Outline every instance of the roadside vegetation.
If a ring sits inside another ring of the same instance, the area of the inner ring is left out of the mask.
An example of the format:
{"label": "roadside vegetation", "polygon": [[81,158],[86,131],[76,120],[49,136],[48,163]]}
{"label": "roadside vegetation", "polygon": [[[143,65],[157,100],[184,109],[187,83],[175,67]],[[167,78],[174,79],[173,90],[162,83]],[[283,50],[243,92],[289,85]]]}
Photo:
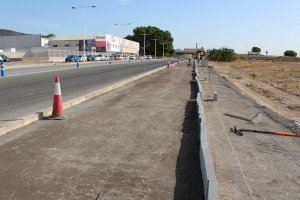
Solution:
{"label": "roadside vegetation", "polygon": [[133,30],[133,34],[131,35],[126,36],[125,39],[127,39],[135,41],[140,43],[141,51],[143,51],[144,43],[144,38],[143,34],[145,33],[150,35],[146,35],[146,55],[154,55],[155,53],[155,40],[153,39],[157,39],[156,43],[157,51],[157,56],[162,56],[163,54],[163,42],[164,44],[164,50],[165,56],[173,56],[175,51],[173,47],[173,42],[174,40],[171,34],[168,30],[162,30],[158,28],[153,26],[147,26],[149,27],[140,26],[142,27],[138,27]]}
{"label": "roadside vegetation", "polygon": [[288,50],[284,52],[284,56],[297,57],[297,53],[295,51],[291,50]]}
{"label": "roadside vegetation", "polygon": [[233,49],[227,48],[222,48],[220,49],[213,49],[208,51],[209,55],[208,54],[209,60],[213,61],[226,62],[236,61],[237,55],[234,51]]}

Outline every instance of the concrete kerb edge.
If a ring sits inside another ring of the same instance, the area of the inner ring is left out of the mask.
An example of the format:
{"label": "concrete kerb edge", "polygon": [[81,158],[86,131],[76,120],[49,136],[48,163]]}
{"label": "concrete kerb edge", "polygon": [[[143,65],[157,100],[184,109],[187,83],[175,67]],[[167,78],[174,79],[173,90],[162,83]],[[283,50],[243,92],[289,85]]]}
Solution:
{"label": "concrete kerb edge", "polygon": [[[150,75],[159,71],[167,68],[167,64],[163,66],[155,69],[135,76],[119,82],[113,84],[100,89],[81,96],[79,97],[68,101],[63,104],[64,108],[65,109],[70,108],[88,100],[106,93],[116,89],[124,86],[130,83]],[[48,108],[44,109],[41,111],[21,117],[23,119],[21,120],[7,123],[0,127],[0,137],[2,137],[11,132],[21,128],[25,126],[29,125],[34,122],[41,120],[44,116],[48,116],[51,115],[52,110],[52,106]],[[174,63],[169,66],[174,66],[178,63]],[[183,61],[178,62],[181,63],[185,61]]]}
{"label": "concrete kerb edge", "polygon": [[218,182],[217,178],[215,174],[215,170],[213,165],[213,161],[209,150],[208,139],[208,134],[206,124],[206,120],[202,103],[202,89],[201,84],[199,80],[199,74],[198,69],[199,68],[195,67],[196,79],[198,89],[197,98],[197,104],[199,123],[199,131],[200,147],[199,151],[200,165],[202,176],[204,189],[205,199],[208,200],[218,200],[219,198],[219,193]]}

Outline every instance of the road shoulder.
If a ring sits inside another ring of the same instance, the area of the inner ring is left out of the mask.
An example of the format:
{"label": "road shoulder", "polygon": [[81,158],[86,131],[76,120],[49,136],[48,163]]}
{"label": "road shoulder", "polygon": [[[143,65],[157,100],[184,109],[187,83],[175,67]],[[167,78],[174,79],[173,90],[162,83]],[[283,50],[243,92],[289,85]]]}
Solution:
{"label": "road shoulder", "polygon": [[182,64],[173,68],[164,70],[89,101],[66,111],[68,117],[62,121],[40,121],[15,132],[21,136],[0,146],[1,166],[0,198],[8,197],[18,199],[85,199],[89,198],[94,199],[98,196],[102,199],[199,199],[203,198],[202,183],[198,155],[199,145],[195,129],[196,123],[195,103],[191,91],[191,69]]}

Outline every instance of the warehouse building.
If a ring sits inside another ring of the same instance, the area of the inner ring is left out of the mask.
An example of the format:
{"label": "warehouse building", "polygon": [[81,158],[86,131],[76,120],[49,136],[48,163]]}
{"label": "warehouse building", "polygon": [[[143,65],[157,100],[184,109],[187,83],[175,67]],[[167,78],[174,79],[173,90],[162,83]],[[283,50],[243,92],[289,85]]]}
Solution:
{"label": "warehouse building", "polygon": [[23,50],[27,48],[36,47],[41,47],[41,35],[33,34],[35,35],[29,34],[28,35],[10,36],[0,36],[0,50],[8,50],[13,49],[17,51],[19,50]]}
{"label": "warehouse building", "polygon": [[[110,54],[127,54],[138,55],[140,46],[138,42],[132,41],[108,34],[100,34],[92,36],[89,35],[85,36],[85,41],[86,51],[102,52]],[[82,51],[83,49],[83,37],[82,35],[80,36],[56,36],[49,39],[49,47],[78,47],[78,50]]]}

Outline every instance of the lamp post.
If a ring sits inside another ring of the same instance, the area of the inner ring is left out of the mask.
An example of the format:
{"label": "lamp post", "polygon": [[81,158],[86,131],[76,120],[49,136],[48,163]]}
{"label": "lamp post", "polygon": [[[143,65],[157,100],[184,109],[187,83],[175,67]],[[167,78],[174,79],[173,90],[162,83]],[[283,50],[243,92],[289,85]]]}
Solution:
{"label": "lamp post", "polygon": [[85,57],[86,52],[85,39],[85,10],[88,8],[96,8],[96,6],[92,5],[93,6],[87,5],[83,6],[74,6],[70,8],[75,9],[82,9],[83,13],[82,11],[83,17],[83,54]]}
{"label": "lamp post", "polygon": [[144,47],[143,52],[144,50],[144,55],[143,56],[145,60],[145,52],[146,44],[145,46],[146,39],[146,35],[150,35],[151,34],[146,34],[146,32],[142,34],[139,34],[144,36]]}
{"label": "lamp post", "polygon": [[163,47],[163,60],[164,58],[164,48],[166,43],[162,43]]}
{"label": "lamp post", "polygon": [[[129,23],[116,23],[113,25],[118,26],[128,26],[132,25],[130,21]],[[123,50],[124,47],[122,43],[121,46],[121,50],[122,58],[124,53]]]}
{"label": "lamp post", "polygon": [[132,25],[130,22],[128,23],[115,23],[114,25],[118,26],[122,25],[126,25],[124,26],[128,25]]}
{"label": "lamp post", "polygon": [[157,56],[156,51],[156,44],[157,40],[160,40],[156,38],[155,39],[151,39],[155,41],[155,60],[157,60],[157,57],[156,54]]}

